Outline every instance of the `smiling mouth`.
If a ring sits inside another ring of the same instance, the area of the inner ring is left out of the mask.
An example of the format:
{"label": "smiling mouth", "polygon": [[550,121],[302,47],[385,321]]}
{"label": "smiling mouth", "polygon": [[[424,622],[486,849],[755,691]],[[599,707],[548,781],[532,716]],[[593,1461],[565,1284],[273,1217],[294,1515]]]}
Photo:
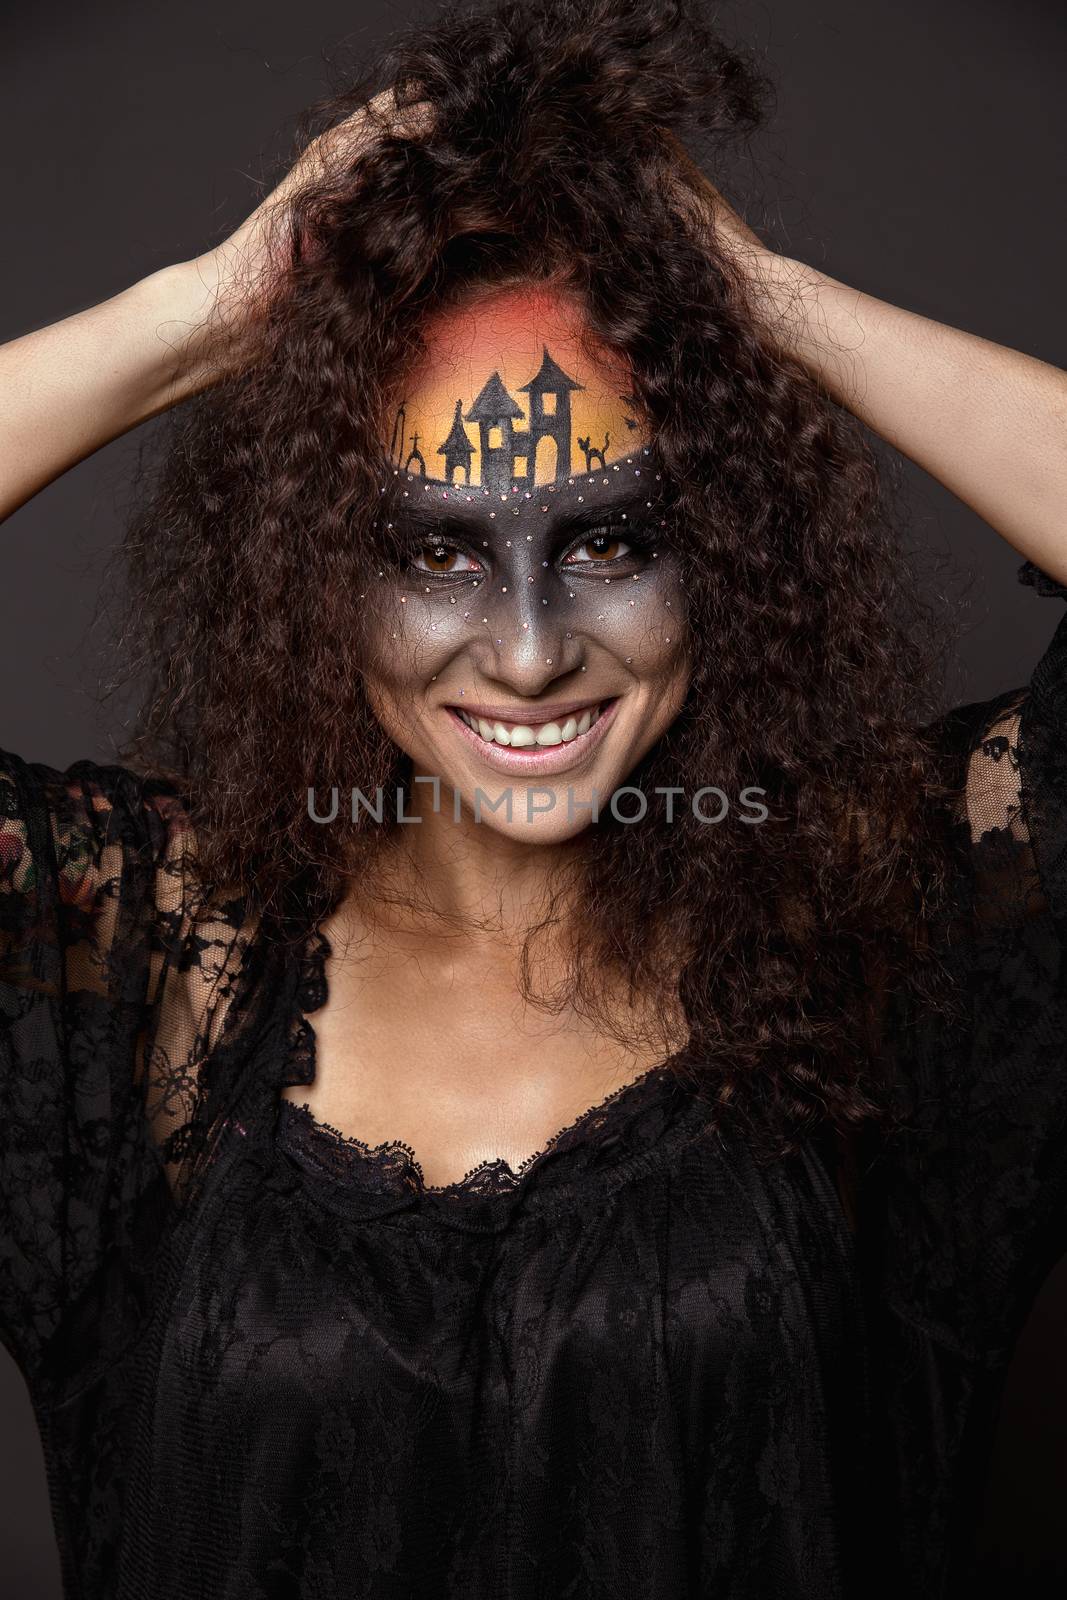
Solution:
{"label": "smiling mouth", "polygon": [[572,714],[562,721],[534,722],[505,722],[477,717],[458,707],[450,707],[472,732],[486,744],[515,749],[545,749],[567,744],[587,733],[596,723],[610,702],[606,701],[592,704],[577,714]]}

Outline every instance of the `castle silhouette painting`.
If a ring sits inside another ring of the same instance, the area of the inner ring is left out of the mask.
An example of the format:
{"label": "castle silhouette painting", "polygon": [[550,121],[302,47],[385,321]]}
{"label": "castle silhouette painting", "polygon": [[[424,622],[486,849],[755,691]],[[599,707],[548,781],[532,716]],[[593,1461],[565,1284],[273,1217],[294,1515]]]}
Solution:
{"label": "castle silhouette painting", "polygon": [[[456,396],[448,430],[437,440],[418,434],[407,435],[405,405],[397,408],[392,435],[391,459],[397,468],[449,487],[475,487],[502,493],[566,481],[575,471],[575,450],[585,458],[581,465],[590,470],[594,459],[605,466],[611,433],[602,434],[603,442],[575,437],[572,398],[585,387],[562,369],[545,346],[539,368],[513,395],[505,385],[499,369],[494,369],[468,405],[461,396]],[[427,460],[440,468],[435,473],[427,465]]]}

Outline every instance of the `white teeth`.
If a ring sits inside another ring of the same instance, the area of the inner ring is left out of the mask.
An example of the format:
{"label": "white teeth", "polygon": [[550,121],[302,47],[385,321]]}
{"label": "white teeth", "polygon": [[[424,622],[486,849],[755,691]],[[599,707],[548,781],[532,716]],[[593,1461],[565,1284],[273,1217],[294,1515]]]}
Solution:
{"label": "white teeth", "polygon": [[562,724],[551,722],[540,725],[536,728],[526,724],[507,725],[498,721],[492,722],[460,710],[459,715],[466,725],[486,742],[515,748],[532,747],[550,747],[569,742],[588,731],[599,718],[602,709],[599,705],[583,712],[579,718],[570,715]]}

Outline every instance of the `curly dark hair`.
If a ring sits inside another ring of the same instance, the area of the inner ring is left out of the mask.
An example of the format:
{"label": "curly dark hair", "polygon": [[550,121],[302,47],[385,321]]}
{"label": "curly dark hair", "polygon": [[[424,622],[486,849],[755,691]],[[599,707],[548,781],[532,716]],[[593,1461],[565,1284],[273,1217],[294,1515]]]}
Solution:
{"label": "curly dark hair", "polygon": [[335,159],[294,201],[284,264],[237,369],[172,415],[163,456],[126,542],[130,604],[124,647],[132,674],[150,672],[139,730],[121,752],[130,766],[177,783],[191,808],[205,882],[239,886],[263,909],[323,916],[352,882],[370,884],[388,827],[323,828],[306,815],[308,787],[394,785],[407,767],[370,712],[360,673],[363,598],[389,549],[378,517],[384,401],[436,311],[476,287],[547,278],[575,291],[597,336],[630,363],[671,504],[666,533],[686,580],[694,669],[683,712],[627,782],[698,787],[710,771],[727,794],[762,785],[773,820],[757,827],[649,817],[624,827],[607,818],[584,832],[571,888],[579,912],[563,1000],[596,1011],[604,972],[623,975],[635,994],[681,1004],[690,1036],[674,1063],[780,1152],[816,1127],[857,1128],[885,1113],[874,1066],[886,1001],[906,987],[935,998],[942,969],[931,949],[929,924],[948,876],[943,841],[944,778],[927,700],[938,642],[901,548],[871,440],[760,323],[734,259],[667,181],[678,138],[714,161],[741,145],[765,114],[769,86],[749,55],[726,44],[688,5],[659,0],[506,0],[487,9],[450,11],[409,35],[374,70],[306,114],[301,140],[341,122],[383,84],[395,85],[400,106],[425,108],[406,133],[384,123],[364,149]]}

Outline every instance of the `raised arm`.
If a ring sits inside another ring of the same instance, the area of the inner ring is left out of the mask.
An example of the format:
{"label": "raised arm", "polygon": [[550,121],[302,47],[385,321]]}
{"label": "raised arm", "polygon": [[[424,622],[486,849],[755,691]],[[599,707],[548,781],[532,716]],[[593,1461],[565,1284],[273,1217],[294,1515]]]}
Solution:
{"label": "raised arm", "polygon": [[1067,583],[1067,373],[1039,359],[879,300],[800,262],[769,250],[677,148],[690,196],[698,197],[720,240],[727,244],[780,344],[801,361],[837,400],[966,503],[1020,553],[1057,580]]}
{"label": "raised arm", "polygon": [[192,261],[160,270],[99,305],[15,340],[0,348],[0,518],[5,518],[76,463],[141,422],[172,406],[210,376],[182,350],[192,329],[211,310],[211,296]]}
{"label": "raised arm", "polygon": [[269,291],[272,267],[283,259],[289,200],[305,181],[315,177],[338,148],[353,154],[372,126],[379,131],[392,124],[392,96],[388,92],[314,141],[281,183],[227,240],[206,252],[152,274],[99,305],[0,346],[0,521],[65,471],[138,424],[216,382],[240,354],[242,333],[254,308]]}

